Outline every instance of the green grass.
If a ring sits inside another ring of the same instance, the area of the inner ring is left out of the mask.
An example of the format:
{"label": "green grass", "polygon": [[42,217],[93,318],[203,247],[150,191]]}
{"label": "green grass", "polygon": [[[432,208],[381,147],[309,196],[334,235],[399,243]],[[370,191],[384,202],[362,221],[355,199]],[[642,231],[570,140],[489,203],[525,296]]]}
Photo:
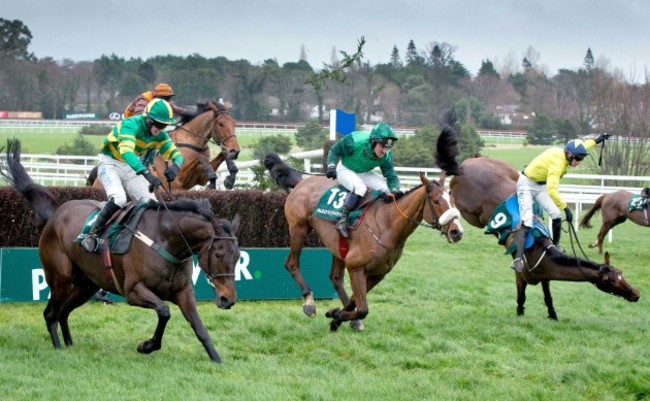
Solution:
{"label": "green grass", "polygon": [[[459,244],[448,245],[437,233],[420,227],[410,239],[396,268],[368,296],[370,312],[365,320],[366,332],[355,333],[345,324],[337,333],[329,333],[325,311],[340,304],[335,300],[317,300],[318,315],[312,320],[302,314],[300,301],[241,301],[229,311],[218,310],[211,302],[200,302],[200,313],[224,362],[214,366],[175,305],[161,350],[147,356],[136,353],[136,344],[152,335],[156,320],[154,312],[120,304],[109,306],[91,302],[72,313],[70,320],[75,345],[57,352],[53,349],[42,319],[43,303],[0,304],[0,386],[3,400],[177,400],[483,400],[650,400],[650,359],[647,298],[650,282],[645,262],[650,259],[650,249],[637,241],[649,235],[647,229],[627,222],[615,229],[614,242],[605,246],[612,253],[612,263],[623,270],[628,281],[641,291],[641,300],[634,304],[601,292],[588,283],[552,282],[551,287],[559,322],[548,320],[540,286],[528,287],[525,316],[516,316],[515,285],[509,259],[493,238],[465,224],[466,234]],[[596,229],[579,231],[580,241],[585,245],[597,235]],[[593,260],[599,258],[595,250],[585,249]],[[569,245],[566,233],[562,243]]]}

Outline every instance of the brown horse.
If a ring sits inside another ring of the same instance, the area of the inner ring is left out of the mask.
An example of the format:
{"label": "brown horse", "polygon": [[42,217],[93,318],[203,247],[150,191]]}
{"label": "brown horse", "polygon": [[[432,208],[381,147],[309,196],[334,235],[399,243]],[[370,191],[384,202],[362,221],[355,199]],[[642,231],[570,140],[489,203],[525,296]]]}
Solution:
{"label": "brown horse", "polygon": [[[172,189],[190,189],[197,185],[204,185],[208,184],[208,188],[216,189],[216,180],[217,176],[215,172],[224,160],[227,164],[230,175],[224,180],[224,186],[229,189],[233,188],[237,169],[233,161],[237,158],[240,150],[235,131],[236,124],[227,107],[223,104],[211,100],[204,103],[197,103],[197,112],[192,115],[186,116],[187,120],[177,128],[169,132],[169,136],[176,145],[183,156],[184,163],[176,178],[172,183]],[[154,170],[164,183],[165,181],[162,173],[166,168],[165,160],[158,154],[154,159],[153,166]],[[96,179],[97,174],[96,168],[91,171],[87,183],[97,188],[101,188],[101,182]],[[221,150],[214,159],[210,160],[210,151],[208,144],[211,140],[219,146]]]}
{"label": "brown horse", "polygon": [[215,301],[218,308],[229,309],[236,303],[235,267],[240,255],[235,234],[239,225],[238,215],[231,221],[214,218],[207,200],[200,201],[184,200],[166,204],[149,203],[136,229],[135,238],[128,251],[122,255],[113,255],[111,264],[105,264],[101,255],[84,251],[75,241],[83,226],[87,216],[98,207],[97,202],[86,200],[71,200],[58,207],[52,195],[46,188],[34,183],[20,163],[20,142],[12,141],[7,152],[8,172],[0,172],[7,180],[31,205],[35,212],[35,223],[40,230],[39,253],[51,294],[43,314],[54,348],[61,348],[58,332],[59,324],[65,345],[69,346],[73,343],[67,318],[73,310],[87,302],[99,288],[124,296],[128,304],[155,310],[158,317],[158,324],[152,337],[137,346],[138,352],[148,354],[161,348],[164,331],[170,316],[170,311],[164,300],[176,303],[213,362],[220,362],[220,358],[198,313],[192,284],[193,254],[198,253],[200,266],[215,289]]}
{"label": "brown horse", "polygon": [[[554,308],[549,284],[551,280],[591,282],[602,291],[622,297],[629,301],[636,302],[639,298],[639,291],[631,287],[625,280],[621,271],[611,266],[607,254],[604,265],[565,255],[555,247],[550,239],[542,238],[534,243],[533,247],[525,252],[525,257],[531,267],[520,273],[515,273],[517,290],[517,315],[524,315],[525,291],[528,284],[535,285],[541,282],[549,318],[557,320],[557,315]],[[450,183],[450,191],[463,218],[475,227],[482,228],[487,225],[494,210],[503,201],[515,192],[518,173],[511,165],[501,161],[482,157],[468,159],[461,164],[445,168],[448,173],[454,175]],[[446,152],[457,147],[457,141],[453,132],[447,134],[441,134],[438,140],[438,152]],[[444,156],[455,161],[455,157]]]}
{"label": "brown horse", "polygon": [[[285,203],[285,213],[290,233],[290,251],[285,266],[299,286],[304,300],[303,312],[310,317],[316,316],[316,309],[312,291],[302,276],[299,261],[304,242],[311,230],[315,230],[322,242],[333,255],[330,279],[343,305],[343,309],[333,307],[325,316],[331,319],[330,328],[334,332],[344,321],[350,321],[354,329],[363,330],[362,320],[369,312],[367,295],[393,268],[401,256],[407,239],[418,226],[422,225],[439,230],[450,242],[458,242],[462,237],[463,231],[453,199],[444,188],[444,176],[438,181],[431,181],[420,173],[421,185],[408,191],[398,199],[392,198],[388,203],[378,199],[366,206],[358,229],[351,231],[351,235],[347,242],[340,237],[334,222],[316,217],[314,211],[322,194],[337,182],[321,176],[313,176],[298,182],[295,188],[282,187],[290,192]],[[283,175],[290,176],[292,170],[277,157],[265,157],[266,167],[273,171],[277,183],[293,181],[280,179]],[[344,286],[344,274],[347,267],[352,294],[349,298]],[[285,170],[286,174],[280,173],[281,168]]]}
{"label": "brown horse", "polygon": [[623,190],[601,195],[591,209],[585,214],[580,223],[580,228],[591,228],[590,220],[597,211],[601,209],[602,220],[602,224],[596,240],[588,246],[591,248],[598,247],[598,251],[602,254],[603,241],[606,234],[615,226],[624,222],[628,219],[637,224],[646,227],[650,226],[648,212],[648,208],[641,210],[635,210],[629,211],[629,203],[634,194]]}

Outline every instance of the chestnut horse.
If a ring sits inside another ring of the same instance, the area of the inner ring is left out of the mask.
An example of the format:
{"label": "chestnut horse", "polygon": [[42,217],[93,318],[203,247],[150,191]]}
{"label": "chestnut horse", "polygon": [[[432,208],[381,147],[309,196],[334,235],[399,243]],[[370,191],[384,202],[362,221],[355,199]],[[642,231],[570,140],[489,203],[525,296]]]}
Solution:
{"label": "chestnut horse", "polygon": [[236,303],[235,270],[240,254],[235,234],[239,225],[239,215],[232,221],[214,218],[208,201],[183,200],[166,204],[150,202],[136,228],[135,237],[128,251],[122,255],[115,255],[105,264],[102,254],[88,253],[74,240],[83,228],[87,216],[98,208],[98,203],[90,200],[71,200],[58,207],[51,192],[44,187],[33,182],[20,162],[20,142],[11,141],[7,153],[8,172],[0,172],[7,180],[31,205],[35,213],[35,223],[41,232],[39,243],[39,253],[43,266],[46,280],[51,290],[50,298],[44,311],[46,325],[55,349],[61,348],[58,332],[59,324],[65,345],[70,346],[73,342],[67,318],[73,310],[87,302],[99,288],[124,296],[128,304],[154,310],[159,318],[153,337],[138,344],[137,351],[148,354],[161,348],[166,325],[170,318],[170,310],[164,301],[170,301],[177,305],[192,328],[212,361],[219,363],[221,360],[198,313],[192,284],[193,266],[193,254],[198,253],[200,266],[215,289],[215,301],[218,308],[230,309]]}
{"label": "chestnut horse", "polygon": [[[598,251],[602,254],[603,241],[606,234],[615,226],[624,222],[628,219],[637,224],[646,227],[650,226],[647,206],[642,210],[637,209],[630,211],[629,206],[630,200],[635,195],[629,192],[620,190],[615,192],[601,195],[593,206],[584,216],[580,221],[580,227],[585,228],[591,228],[590,220],[597,211],[601,209],[602,220],[602,224],[596,240],[588,246],[591,248],[598,247]],[[641,201],[646,201],[646,198],[637,198]]]}
{"label": "chestnut horse", "polygon": [[[240,149],[235,132],[236,124],[226,105],[211,100],[204,103],[197,103],[197,113],[186,117],[187,121],[173,130],[169,131],[169,135],[183,156],[184,163],[176,178],[172,183],[171,188],[188,190],[197,185],[206,185],[212,189],[216,188],[216,172],[219,166],[226,161],[230,175],[224,180],[224,186],[230,190],[234,185],[237,168],[233,162],[238,156]],[[158,154],[154,159],[153,166],[154,170],[164,183],[166,181],[162,175],[166,168],[165,160]],[[98,188],[102,188],[100,180],[96,180],[97,173],[95,167],[89,175],[88,184]],[[210,151],[208,144],[211,140],[219,146],[221,150],[214,159],[210,160]]]}
{"label": "chestnut horse", "polygon": [[[535,285],[541,282],[549,318],[557,320],[557,316],[550,291],[550,280],[571,281],[589,281],[602,291],[622,297],[629,301],[636,302],[639,298],[639,291],[631,287],[625,280],[621,271],[610,265],[609,255],[606,255],[604,265],[566,255],[557,249],[549,238],[540,238],[525,253],[525,258],[532,267],[520,273],[515,273],[517,292],[517,315],[524,315],[525,293],[528,284]],[[498,205],[514,193],[519,173],[510,165],[504,162],[484,157],[466,159],[458,168],[457,164],[444,167],[446,172],[454,176],[450,182],[450,191],[463,218],[474,227],[483,228],[487,225],[493,212]],[[443,133],[439,136],[437,149],[446,159],[455,161],[457,152],[457,140],[454,132]]]}
{"label": "chestnut horse", "polygon": [[[283,187],[286,191],[290,191],[285,203],[285,213],[290,233],[290,252],[284,265],[300,288],[304,300],[303,311],[309,317],[315,316],[316,308],[312,291],[304,279],[300,269],[299,258],[306,239],[311,230],[315,230],[321,241],[333,255],[330,279],[344,307],[331,309],[325,314],[330,320],[330,329],[335,332],[343,322],[350,321],[353,328],[363,330],[362,320],[369,312],[367,295],[393,268],[401,256],[407,239],[419,225],[437,229],[451,242],[461,241],[463,231],[453,199],[444,188],[444,176],[438,181],[431,181],[420,173],[421,184],[407,192],[398,199],[391,197],[388,202],[378,199],[366,206],[358,229],[352,230],[349,240],[342,239],[335,227],[335,222],[316,217],[314,211],[322,194],[337,182],[322,176],[313,176],[298,182],[295,188]],[[266,156],[265,161],[266,168],[274,171],[273,179],[279,184],[293,181],[281,179],[283,175],[280,170],[285,170],[287,176],[292,175],[292,171],[278,156],[272,157]],[[346,268],[349,275],[352,294],[349,298],[344,286],[344,275]]]}

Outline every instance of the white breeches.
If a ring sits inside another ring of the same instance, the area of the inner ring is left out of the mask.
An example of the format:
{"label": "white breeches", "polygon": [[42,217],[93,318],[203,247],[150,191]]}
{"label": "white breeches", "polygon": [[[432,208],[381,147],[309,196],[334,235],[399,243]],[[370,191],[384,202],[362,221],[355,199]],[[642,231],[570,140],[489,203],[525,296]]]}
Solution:
{"label": "white breeches", "polygon": [[539,184],[521,173],[516,186],[516,191],[518,199],[520,215],[522,224],[530,228],[533,226],[533,202],[535,201],[544,209],[551,219],[561,218],[561,212],[550,197],[547,191],[545,184]]}
{"label": "white breeches", "polygon": [[149,183],[142,175],[137,175],[135,171],[125,162],[119,161],[108,156],[100,154],[100,159],[98,167],[98,176],[105,190],[108,200],[112,197],[115,204],[121,207],[125,206],[127,202],[127,193],[132,199],[137,201],[144,198],[156,200],[156,196],[148,191]]}
{"label": "white breeches", "polygon": [[384,177],[372,170],[364,173],[357,173],[349,169],[339,162],[336,168],[338,182],[349,191],[354,193],[362,198],[369,188],[375,190],[379,190],[385,193],[389,193],[390,192]]}

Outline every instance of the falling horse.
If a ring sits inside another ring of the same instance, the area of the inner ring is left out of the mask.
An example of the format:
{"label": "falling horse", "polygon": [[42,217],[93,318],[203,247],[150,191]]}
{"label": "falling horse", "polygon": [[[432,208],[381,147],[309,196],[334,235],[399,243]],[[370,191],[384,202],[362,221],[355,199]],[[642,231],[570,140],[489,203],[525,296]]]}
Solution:
{"label": "falling horse", "polygon": [[[298,182],[294,188],[282,187],[290,192],[285,203],[285,213],[290,233],[290,251],[285,266],[299,286],[304,300],[303,312],[310,317],[316,316],[316,309],[312,291],[302,276],[299,261],[302,248],[310,231],[315,230],[323,244],[329,249],[333,256],[330,274],[330,279],[343,305],[343,309],[333,308],[325,314],[330,320],[330,329],[335,332],[343,322],[350,321],[354,329],[363,330],[362,320],[369,312],[366,296],[393,268],[401,256],[407,239],[418,226],[422,225],[439,230],[451,243],[461,240],[463,231],[454,202],[444,187],[444,176],[438,181],[431,181],[420,173],[421,185],[410,190],[398,199],[391,197],[386,202],[378,198],[363,206],[363,213],[358,228],[353,230],[349,239],[341,238],[333,222],[314,215],[322,195],[337,183],[322,176],[313,176]],[[293,175],[292,170],[277,157],[266,156],[265,163],[267,169],[272,170],[276,184],[293,183],[292,179],[282,179]],[[348,272],[352,294],[349,298],[344,285],[345,268]],[[347,192],[339,191],[334,202],[341,203]]]}
{"label": "falling horse", "polygon": [[[227,107],[223,104],[211,100],[204,103],[197,103],[197,113],[186,117],[186,121],[176,129],[169,131],[169,135],[183,156],[184,163],[178,175],[172,183],[172,189],[190,189],[197,185],[204,185],[208,184],[208,188],[216,188],[216,171],[223,162],[227,163],[229,175],[224,182],[224,186],[229,189],[233,188],[237,169],[233,161],[237,158],[240,150],[235,131],[236,124]],[[154,159],[153,165],[155,170],[160,176],[166,169],[165,160],[158,154]],[[219,146],[221,150],[214,159],[210,161],[210,151],[208,144],[211,140]],[[88,184],[101,189],[101,182],[96,179],[96,168],[90,173]]]}
{"label": "falling horse", "polygon": [[602,254],[603,241],[606,234],[615,226],[624,222],[628,219],[637,224],[646,227],[650,226],[650,222],[648,212],[647,198],[633,194],[623,190],[601,195],[596,201],[592,208],[584,215],[580,222],[580,227],[585,228],[591,228],[590,220],[598,210],[601,210],[602,220],[602,224],[596,240],[588,246],[591,248],[598,247],[598,251]]}
{"label": "falling horse", "polygon": [[67,318],[73,310],[87,302],[99,287],[124,296],[128,304],[155,310],[158,317],[158,324],[152,337],[137,346],[138,352],[148,354],[161,348],[164,331],[170,316],[170,311],[164,300],[176,303],[213,362],[220,362],[220,358],[198,313],[192,284],[193,254],[198,253],[200,266],[215,289],[215,302],[219,308],[230,309],[236,301],[236,293],[234,272],[240,253],[235,235],[239,225],[238,215],[231,221],[214,218],[208,201],[183,200],[166,204],[150,203],[146,205],[141,219],[135,228],[135,238],[126,253],[118,255],[86,253],[75,241],[90,213],[97,209],[97,202],[86,200],[71,200],[57,208],[53,195],[46,188],[34,183],[20,162],[20,142],[12,141],[8,145],[7,158],[8,172],[0,172],[7,180],[30,204],[35,212],[35,223],[40,230],[39,253],[51,294],[43,314],[54,348],[61,348],[58,332],[59,324],[65,345],[70,346],[73,342]]}
{"label": "falling horse", "polygon": [[[463,218],[473,226],[483,228],[490,223],[491,215],[499,205],[515,192],[518,173],[513,167],[502,161],[482,157],[466,159],[459,168],[455,158],[457,154],[457,140],[453,131],[443,132],[438,139],[437,149],[438,155],[449,163],[443,169],[449,174],[454,176],[450,182],[450,191]],[[535,240],[532,245],[525,253],[525,258],[533,268],[526,269],[521,273],[516,273],[517,297],[517,315],[524,315],[525,291],[528,284],[535,285],[541,282],[549,318],[557,320],[557,315],[553,305],[549,282],[553,280],[570,281],[589,281],[602,291],[622,297],[629,301],[636,302],[639,298],[639,291],[631,287],[625,280],[621,271],[611,266],[608,254],[603,264],[568,256],[557,249],[549,238],[541,237]]]}

